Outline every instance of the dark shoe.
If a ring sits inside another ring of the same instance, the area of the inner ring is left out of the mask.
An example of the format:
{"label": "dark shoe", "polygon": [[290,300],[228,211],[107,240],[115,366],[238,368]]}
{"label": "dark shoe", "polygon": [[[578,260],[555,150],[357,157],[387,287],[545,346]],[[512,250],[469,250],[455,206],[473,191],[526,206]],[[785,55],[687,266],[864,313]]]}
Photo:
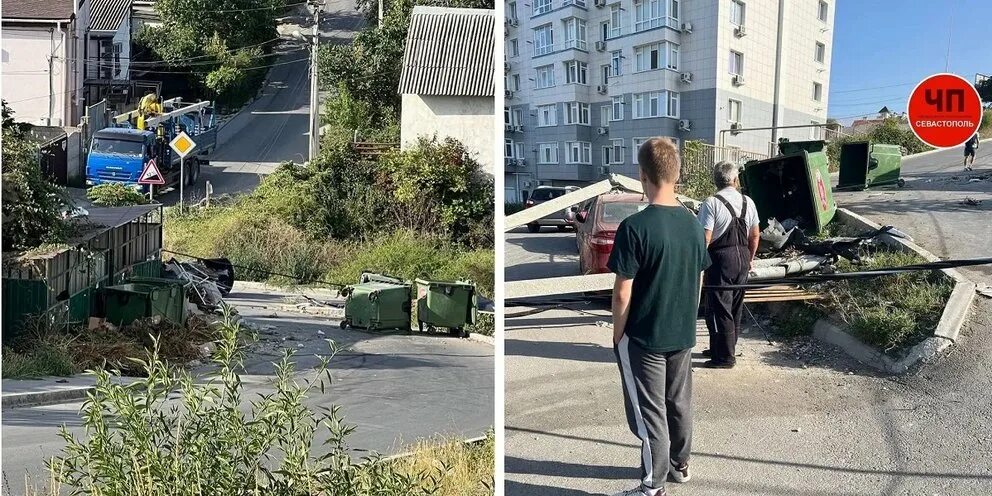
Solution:
{"label": "dark shoe", "polygon": [[720,369],[730,369],[735,366],[735,362],[723,361],[717,362],[712,360],[708,360],[702,365],[707,368]]}
{"label": "dark shoe", "polygon": [[677,465],[673,462],[670,466],[670,479],[677,483],[687,483],[691,478],[688,462]]}
{"label": "dark shoe", "polygon": [[712,353],[710,349],[704,349],[701,353],[702,356],[707,358],[712,356]]}

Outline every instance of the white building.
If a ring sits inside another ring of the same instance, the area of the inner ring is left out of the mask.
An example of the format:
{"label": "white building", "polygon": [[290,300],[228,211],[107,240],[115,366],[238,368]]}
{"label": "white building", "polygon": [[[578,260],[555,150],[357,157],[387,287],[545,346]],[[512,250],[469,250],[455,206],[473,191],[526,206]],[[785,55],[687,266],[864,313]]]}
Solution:
{"label": "white building", "polygon": [[78,124],[83,109],[83,75],[79,61],[83,59],[85,30],[88,26],[88,0],[4,0],[2,7],[2,53],[0,57],[0,70],[2,77],[3,98],[11,106],[17,120],[38,125],[69,126]]}
{"label": "white building", "polygon": [[730,129],[825,124],[833,31],[834,0],[534,0],[530,2],[506,1],[506,79],[504,167],[508,201],[521,201],[538,184],[582,184],[602,178],[608,172],[637,176],[636,149],[648,137],[667,136],[679,143],[690,139],[767,154],[771,143],[784,137],[795,140],[821,137],[822,130],[813,127],[731,133]]}
{"label": "white building", "polygon": [[421,136],[452,137],[462,142],[491,175],[494,171],[493,159],[496,153],[493,144],[495,111],[493,74],[494,54],[494,11],[490,10],[415,6],[413,11],[406,45],[399,92],[402,96],[401,125],[401,147],[411,146]]}
{"label": "white building", "polygon": [[86,101],[90,104],[96,103],[106,98],[112,99],[133,99],[134,95],[120,95],[121,88],[130,88],[126,82],[130,80],[130,69],[132,25],[131,18],[131,0],[90,0],[91,4],[86,40],[86,51],[84,72],[86,91]]}

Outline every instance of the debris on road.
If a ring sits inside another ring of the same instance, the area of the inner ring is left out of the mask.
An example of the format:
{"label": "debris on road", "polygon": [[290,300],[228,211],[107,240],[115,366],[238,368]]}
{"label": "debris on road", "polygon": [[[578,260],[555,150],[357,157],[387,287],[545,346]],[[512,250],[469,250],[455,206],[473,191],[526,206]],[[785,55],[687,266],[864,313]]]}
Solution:
{"label": "debris on road", "polygon": [[970,197],[966,197],[963,201],[960,202],[960,204],[968,206],[979,206],[982,204],[983,200],[978,200]]}

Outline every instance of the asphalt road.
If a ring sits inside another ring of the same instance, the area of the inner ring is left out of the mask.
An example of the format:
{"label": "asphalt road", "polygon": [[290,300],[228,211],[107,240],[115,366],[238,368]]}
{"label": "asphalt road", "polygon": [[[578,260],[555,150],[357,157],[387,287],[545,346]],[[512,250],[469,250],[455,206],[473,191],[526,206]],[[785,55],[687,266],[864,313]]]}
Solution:
{"label": "asphalt road", "polygon": [[[738,367],[730,371],[694,369],[694,408],[693,481],[685,485],[667,484],[669,495],[982,495],[992,493],[992,346],[992,299],[979,298],[957,344],[918,371],[899,377],[883,377],[844,356],[839,350],[811,341],[768,344],[760,327],[750,325],[740,341]],[[624,420],[618,372],[611,350],[608,309],[601,303],[591,304],[508,320],[505,333],[506,407],[506,495],[571,496],[612,493],[635,485],[639,449]],[[533,234],[513,232],[506,235],[507,279],[548,277],[576,273],[573,234],[552,232]],[[705,331],[698,331],[694,365],[704,360],[698,352],[707,347]],[[973,228],[988,217],[986,213],[974,212]]]}
{"label": "asphalt road", "polygon": [[[985,140],[979,148],[973,172],[963,171],[963,155],[961,147],[904,158],[901,175],[906,181],[905,189],[892,186],[875,188],[861,192],[834,192],[838,204],[883,224],[892,224],[911,235],[917,243],[941,258],[972,258],[992,256],[992,140]],[[960,270],[977,282],[992,283],[992,266],[979,266]],[[978,206],[963,204],[966,198],[982,201]]]}
{"label": "asphalt road", "polygon": [[[347,441],[355,456],[366,456],[372,451],[391,454],[402,450],[419,439],[440,436],[463,438],[480,436],[493,426],[494,398],[493,346],[488,344],[445,336],[393,334],[340,330],[337,320],[283,312],[276,307],[291,293],[247,289],[235,291],[227,300],[257,329],[259,341],[251,348],[245,361],[244,398],[272,391],[273,364],[287,348],[296,351],[297,378],[313,379],[312,367],[318,364],[315,355],[328,355],[327,338],[346,348],[331,363],[333,383],[324,394],[314,394],[305,401],[313,410],[338,404],[346,422],[357,427]],[[43,466],[44,460],[59,453],[63,443],[57,436],[59,426],[65,424],[77,435],[83,432],[78,414],[80,403],[3,410],[3,494],[24,494],[26,475],[36,484],[48,479]],[[200,367],[193,373],[207,373],[207,367]],[[321,437],[315,445],[319,452]]]}
{"label": "asphalt road", "polygon": [[[269,58],[273,66],[269,71],[260,95],[221,127],[218,133],[218,146],[208,157],[210,165],[201,167],[201,175],[196,184],[183,190],[186,201],[198,201],[204,197],[207,182],[211,183],[213,195],[233,194],[252,191],[264,176],[272,172],[282,162],[290,161],[301,163],[307,160],[310,104],[309,50],[291,36],[294,31],[310,32],[308,16],[301,13],[284,18],[278,32],[285,39],[275,48],[282,56]],[[355,0],[327,0],[323,8],[320,33],[322,43],[348,43],[364,24],[364,18],[355,10]],[[166,204],[175,204],[179,197],[178,189],[161,195],[158,200]]]}

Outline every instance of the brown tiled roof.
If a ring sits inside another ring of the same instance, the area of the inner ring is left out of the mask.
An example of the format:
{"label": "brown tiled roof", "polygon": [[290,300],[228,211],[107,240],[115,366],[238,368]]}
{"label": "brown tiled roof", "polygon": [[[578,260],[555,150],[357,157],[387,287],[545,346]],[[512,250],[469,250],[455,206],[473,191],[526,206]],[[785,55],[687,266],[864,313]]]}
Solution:
{"label": "brown tiled roof", "polygon": [[73,14],[73,0],[2,0],[0,3],[0,8],[2,8],[2,18],[5,20],[24,19],[37,20],[70,20]]}

